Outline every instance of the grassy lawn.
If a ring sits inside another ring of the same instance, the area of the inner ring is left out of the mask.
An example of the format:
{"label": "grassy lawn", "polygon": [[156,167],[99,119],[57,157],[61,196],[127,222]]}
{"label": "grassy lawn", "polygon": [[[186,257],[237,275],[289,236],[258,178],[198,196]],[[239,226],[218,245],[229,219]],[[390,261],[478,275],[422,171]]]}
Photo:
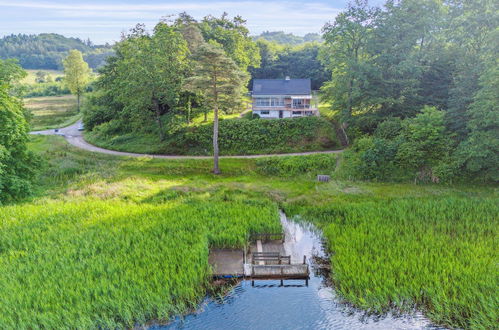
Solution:
{"label": "grassy lawn", "polygon": [[66,95],[62,96],[56,96],[42,97],[28,98],[24,100],[26,108],[30,110],[32,114],[31,125],[31,130],[40,130],[63,127],[70,125],[77,121],[80,117],[76,109],[76,97],[72,95]]}
{"label": "grassy lawn", "polygon": [[[0,207],[0,288],[0,327],[49,327],[131,327],[155,319],[164,320],[191,307],[203,297],[210,271],[206,260],[209,246],[240,246],[248,233],[275,229],[278,224],[277,209],[282,206],[287,213],[315,223],[323,230],[331,255],[333,281],[340,295],[348,302],[370,311],[405,310],[417,307],[436,322],[450,326],[493,328],[497,319],[497,248],[498,223],[497,188],[490,186],[455,186],[369,183],[334,180],[327,183],[315,183],[313,163],[290,157],[278,164],[252,159],[221,159],[221,176],[210,174],[211,160],[164,160],[148,158],[124,158],[76,150],[58,136],[43,137],[32,137],[31,149],[46,159],[34,199],[18,204]],[[271,169],[272,165],[296,172],[292,177]]]}

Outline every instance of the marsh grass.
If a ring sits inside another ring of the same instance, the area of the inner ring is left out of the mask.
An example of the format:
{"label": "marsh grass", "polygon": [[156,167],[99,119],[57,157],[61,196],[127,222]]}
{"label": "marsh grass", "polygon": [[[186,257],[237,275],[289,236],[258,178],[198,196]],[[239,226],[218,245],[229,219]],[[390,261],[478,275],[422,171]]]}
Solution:
{"label": "marsh grass", "polygon": [[160,203],[141,203],[118,201],[102,201],[91,197],[75,198],[69,201],[48,201],[26,205],[17,205],[0,208],[0,261],[0,328],[101,328],[132,327],[153,320],[167,321],[173,315],[183,313],[196,305],[205,294],[209,280],[208,247],[243,247],[250,232],[276,231],[280,229],[276,205],[266,200],[249,199],[236,193],[221,192],[217,194],[194,194],[171,196]]}
{"label": "marsh grass", "polygon": [[416,307],[437,323],[452,327],[471,328],[494,328],[497,324],[498,299],[495,293],[499,286],[497,274],[497,244],[499,207],[496,198],[462,198],[453,196],[432,198],[426,197],[412,198],[378,199],[374,197],[354,202],[345,200],[313,207],[289,206],[289,213],[299,213],[304,218],[320,225],[328,242],[331,254],[332,276],[335,287],[345,300],[360,308],[376,313],[391,311],[411,311]]}

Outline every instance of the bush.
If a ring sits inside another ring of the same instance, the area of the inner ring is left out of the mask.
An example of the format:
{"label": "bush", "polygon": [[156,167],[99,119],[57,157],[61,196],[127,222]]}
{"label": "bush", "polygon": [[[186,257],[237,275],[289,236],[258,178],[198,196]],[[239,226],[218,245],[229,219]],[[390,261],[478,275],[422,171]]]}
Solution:
{"label": "bush", "polygon": [[[275,120],[246,120],[236,119],[220,121],[219,142],[221,154],[229,155],[240,154],[248,154],[307,151],[330,149],[339,146],[332,126],[326,119],[315,117],[300,118]],[[189,127],[171,137],[170,151],[177,153],[186,153],[186,146],[191,153],[202,154],[212,150],[212,135],[213,127],[211,123],[194,127]]]}
{"label": "bush", "polygon": [[256,162],[257,170],[260,174],[272,176],[289,177],[305,174],[312,176],[315,176],[319,174],[331,174],[334,172],[336,165],[336,154],[314,154],[316,155],[300,156],[278,157],[273,157],[258,159]]}
{"label": "bush", "polygon": [[20,85],[18,89],[22,90],[24,97],[36,97],[53,96],[57,96],[70,94],[70,90],[61,84],[63,83],[56,82],[51,83],[29,84]]}

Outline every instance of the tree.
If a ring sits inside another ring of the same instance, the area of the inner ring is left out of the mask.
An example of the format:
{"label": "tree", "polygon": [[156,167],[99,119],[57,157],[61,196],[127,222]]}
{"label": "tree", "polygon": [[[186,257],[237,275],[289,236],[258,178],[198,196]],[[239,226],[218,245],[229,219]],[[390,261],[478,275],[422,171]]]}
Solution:
{"label": "tree", "polygon": [[186,70],[188,50],[186,42],[178,31],[173,27],[164,22],[156,24],[153,36],[147,34],[143,25],[138,25],[116,46],[117,58],[112,61],[112,66],[104,70],[109,74],[98,84],[108,91],[123,107],[122,115],[126,117],[139,129],[152,119],[156,122],[158,135],[162,142],[165,138],[165,129],[163,123],[163,116],[168,113],[173,115],[177,105]]}
{"label": "tree", "polygon": [[373,104],[372,98],[369,94],[369,89],[364,82],[367,77],[366,71],[369,71],[368,64],[370,57],[367,47],[368,40],[373,29],[375,20],[378,14],[377,10],[369,8],[366,0],[356,0],[346,11],[339,14],[333,23],[327,23],[323,29],[325,42],[321,56],[323,63],[332,73],[331,80],[322,87],[324,98],[329,101],[334,109],[340,110],[341,114],[342,128],[348,143],[348,138],[344,129],[351,122],[354,111],[369,111]]}
{"label": "tree", "polygon": [[67,58],[63,61],[65,77],[65,83],[68,87],[72,94],[77,96],[77,107],[78,113],[80,110],[80,99],[86,88],[90,80],[90,76],[91,70],[88,65],[83,59],[83,56],[81,52],[77,50],[71,50]]}
{"label": "tree", "polygon": [[[467,112],[467,115],[469,119],[467,128],[470,132],[467,139],[460,144],[457,151],[458,157],[463,164],[465,169],[474,176],[479,176],[486,180],[499,181],[499,100],[498,96],[499,86],[499,61],[493,54],[487,67],[480,80],[480,84],[481,88],[475,96]],[[499,37],[497,31],[495,37]]]}
{"label": "tree", "polygon": [[235,16],[232,20],[228,18],[228,14],[223,12],[223,15],[219,18],[210,15],[203,18],[199,25],[205,41],[215,41],[222,46],[226,53],[239,67],[242,71],[247,71],[249,67],[259,67],[260,61],[259,50],[255,43],[249,35],[249,31],[245,25],[246,21],[240,16]]}
{"label": "tree", "polygon": [[224,50],[220,46],[213,43],[209,43],[201,46],[196,53],[196,66],[194,72],[195,75],[187,79],[186,88],[194,92],[202,93],[204,97],[204,102],[213,109],[214,115],[213,132],[214,174],[220,174],[219,163],[219,148],[218,144],[219,116],[219,110],[226,110],[236,105],[240,104],[242,94],[247,79],[247,75],[241,71],[235,62],[225,54]]}
{"label": "tree", "polygon": [[429,179],[435,182],[439,181],[439,176],[435,174],[437,167],[441,165],[441,161],[447,161],[451,150],[451,141],[446,129],[444,122],[444,111],[440,111],[433,107],[426,106],[418,115],[413,118],[408,118],[403,121],[401,135],[402,141],[398,150],[397,156],[402,166],[410,170],[415,170],[418,178],[423,180]]}
{"label": "tree", "polygon": [[26,143],[28,139],[27,134],[29,130],[29,126],[26,119],[26,114],[20,98],[16,97],[12,89],[13,83],[27,74],[13,61],[9,60],[4,61],[0,60],[0,202],[3,202],[15,199],[28,195],[31,190],[31,181],[35,175],[36,158],[27,149]]}
{"label": "tree", "polygon": [[447,127],[456,132],[456,140],[460,142],[465,140],[469,132],[467,123],[469,119],[468,112],[470,104],[474,102],[474,96],[480,88],[480,78],[483,74],[487,46],[492,40],[489,35],[498,27],[499,17],[499,5],[497,1],[491,0],[476,0],[472,1],[462,0],[452,0],[450,8],[450,22],[448,38],[452,42],[451,49],[455,57],[455,70],[452,77],[452,83],[447,104],[446,123]]}

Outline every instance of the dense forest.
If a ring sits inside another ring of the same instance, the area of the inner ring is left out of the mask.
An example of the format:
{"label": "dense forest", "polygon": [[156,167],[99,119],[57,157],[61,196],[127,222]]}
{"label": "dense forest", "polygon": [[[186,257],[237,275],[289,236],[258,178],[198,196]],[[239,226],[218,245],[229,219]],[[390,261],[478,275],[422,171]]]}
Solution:
{"label": "dense forest", "polygon": [[400,1],[389,0],[382,9],[369,7],[366,1],[356,1],[323,28],[325,42],[320,55],[322,62],[332,72],[331,79],[322,87],[323,97],[337,113],[337,120],[341,122],[347,139],[353,142],[353,148],[346,155],[349,176],[362,179],[385,180],[408,178],[437,182],[467,179],[499,180],[499,101],[497,97],[499,78],[498,72],[499,2],[491,0],[463,1],[410,0]]}
{"label": "dense forest", "polygon": [[18,59],[21,66],[25,69],[49,69],[58,70],[62,69],[62,60],[67,54],[69,50],[75,49],[84,53],[84,58],[91,68],[97,68],[104,65],[106,58],[112,54],[112,48],[110,45],[98,46],[93,45],[90,40],[84,41],[77,38],[70,38],[57,34],[47,33],[36,35],[27,35],[23,34],[6,36],[0,39],[0,59],[6,59],[13,58]]}

